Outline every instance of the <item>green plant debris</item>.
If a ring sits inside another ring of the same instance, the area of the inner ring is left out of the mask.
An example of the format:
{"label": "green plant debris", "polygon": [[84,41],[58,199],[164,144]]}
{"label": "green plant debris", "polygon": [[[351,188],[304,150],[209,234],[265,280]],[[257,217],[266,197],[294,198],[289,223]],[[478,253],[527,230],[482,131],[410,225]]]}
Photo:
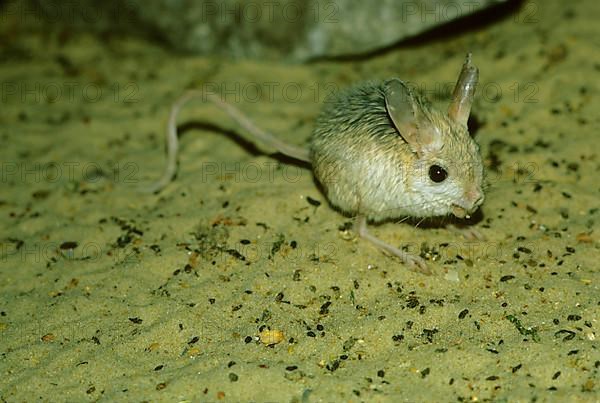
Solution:
{"label": "green plant debris", "polygon": [[532,340],[536,342],[540,342],[540,338],[537,329],[533,327],[528,327],[530,328],[525,327],[518,318],[513,315],[507,315],[506,318],[512,323],[513,323],[521,335],[527,336],[531,336]]}

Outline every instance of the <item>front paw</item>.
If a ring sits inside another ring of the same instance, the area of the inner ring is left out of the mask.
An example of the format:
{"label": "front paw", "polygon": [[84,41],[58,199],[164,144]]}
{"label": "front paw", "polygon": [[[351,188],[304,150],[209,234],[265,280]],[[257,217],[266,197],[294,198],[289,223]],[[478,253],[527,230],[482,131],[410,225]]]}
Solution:
{"label": "front paw", "polygon": [[451,231],[457,233],[462,236],[466,239],[470,241],[483,241],[488,240],[483,233],[482,233],[476,228],[472,226],[459,226],[455,224],[449,224],[446,228]]}

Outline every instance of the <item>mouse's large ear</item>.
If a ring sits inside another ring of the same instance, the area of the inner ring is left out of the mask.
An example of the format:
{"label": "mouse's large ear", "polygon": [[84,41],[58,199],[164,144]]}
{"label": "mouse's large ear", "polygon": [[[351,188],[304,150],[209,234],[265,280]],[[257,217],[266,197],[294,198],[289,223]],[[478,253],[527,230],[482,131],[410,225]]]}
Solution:
{"label": "mouse's large ear", "polygon": [[411,90],[405,83],[398,79],[391,79],[385,82],[385,101],[387,111],[393,123],[400,135],[411,147],[413,151],[419,155],[423,153],[424,149],[437,143],[439,133],[423,112],[419,102]]}
{"label": "mouse's large ear", "polygon": [[479,75],[478,68],[471,63],[471,53],[467,54],[467,55],[453,92],[451,103],[448,110],[448,115],[451,119],[460,124],[466,126],[468,120]]}

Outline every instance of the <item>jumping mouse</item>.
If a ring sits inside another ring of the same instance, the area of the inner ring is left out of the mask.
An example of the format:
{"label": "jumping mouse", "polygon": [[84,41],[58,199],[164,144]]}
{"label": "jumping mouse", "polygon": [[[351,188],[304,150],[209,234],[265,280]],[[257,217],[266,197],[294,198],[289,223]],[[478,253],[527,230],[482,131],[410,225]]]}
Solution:
{"label": "jumping mouse", "polygon": [[355,229],[360,236],[401,259],[406,265],[425,273],[430,273],[425,260],[386,243],[367,232],[367,221],[374,223],[408,217],[420,218],[451,215],[467,219],[483,202],[483,166],[478,146],[468,132],[467,123],[478,79],[478,68],[472,64],[471,54],[467,54],[456,84],[447,113],[442,113],[434,109],[427,100],[409,88],[406,83],[396,78],[380,82],[368,82],[353,86],[336,94],[326,104],[316,122],[308,149],[284,143],[273,135],[262,130],[238,110],[214,94],[206,94],[196,90],[191,90],[182,95],[172,107],[168,122],[167,139],[167,165],[162,178],[147,191],[158,192],[171,181],[176,172],[178,145],[176,119],[183,105],[191,99],[203,97],[223,110],[243,128],[251,134],[251,139],[270,147],[292,158],[309,163],[329,202],[340,211],[356,218]]}

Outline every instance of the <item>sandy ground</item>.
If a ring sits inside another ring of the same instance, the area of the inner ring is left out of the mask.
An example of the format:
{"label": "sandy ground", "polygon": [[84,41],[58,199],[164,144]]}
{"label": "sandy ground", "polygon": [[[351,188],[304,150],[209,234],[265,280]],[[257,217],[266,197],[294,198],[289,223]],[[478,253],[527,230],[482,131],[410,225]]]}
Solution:
{"label": "sandy ground", "polygon": [[[269,62],[240,62],[176,56],[142,40],[74,34],[24,32],[9,23],[3,27],[2,74],[0,233],[0,400],[5,401],[453,401],[600,401],[598,334],[600,311],[599,239],[600,111],[600,9],[595,1],[552,1],[526,3],[513,15],[459,35],[398,48],[364,60],[291,66]],[[465,52],[471,50],[482,77],[473,111],[489,184],[482,214],[474,225],[488,240],[471,243],[449,229],[391,223],[371,228],[378,237],[427,257],[435,275],[416,274],[342,228],[351,221],[330,208],[306,167],[265,155],[240,139],[244,133],[220,112],[198,101],[184,110],[180,119],[184,131],[178,178],[159,195],[138,194],[136,188],[159,177],[164,163],[164,129],[170,104],[186,87],[225,90],[227,99],[249,114],[259,125],[298,145],[305,144],[323,99],[330,92],[359,80],[397,76],[416,84],[443,108],[448,100],[438,96],[454,82]]]}

